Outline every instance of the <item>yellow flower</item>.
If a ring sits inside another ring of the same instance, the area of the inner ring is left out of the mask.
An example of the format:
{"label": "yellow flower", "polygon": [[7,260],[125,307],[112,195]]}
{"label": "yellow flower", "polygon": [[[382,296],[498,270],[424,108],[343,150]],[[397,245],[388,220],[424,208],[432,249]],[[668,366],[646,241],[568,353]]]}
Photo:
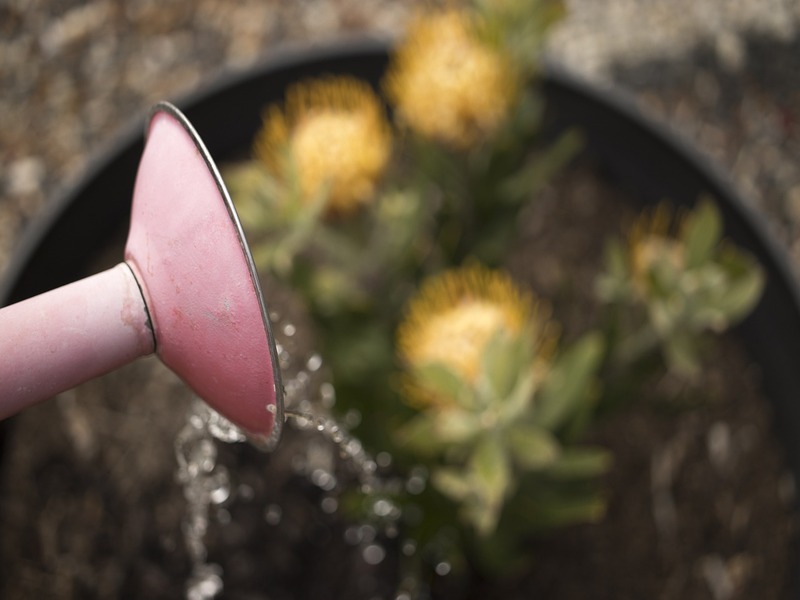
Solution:
{"label": "yellow flower", "polygon": [[[499,330],[514,337],[529,329],[532,335],[541,340],[551,328],[531,295],[520,290],[506,273],[473,264],[459,269],[445,272],[426,280],[409,304],[404,318],[398,329],[398,349],[401,360],[410,367],[418,367],[431,363],[443,364],[464,381],[472,385],[476,385],[481,374],[482,358],[486,345]],[[412,384],[410,392],[420,404],[433,404],[448,401],[431,397],[420,390],[414,390]]]}
{"label": "yellow flower", "polygon": [[510,58],[497,47],[481,38],[475,24],[466,12],[450,9],[419,16],[410,23],[405,40],[396,51],[386,79],[387,95],[395,105],[400,119],[423,135],[464,150],[491,135],[506,117],[518,94],[519,84]]}
{"label": "yellow flower", "polygon": [[655,209],[642,215],[634,224],[629,233],[628,237],[633,285],[639,294],[648,296],[649,273],[660,264],[667,265],[673,269],[680,270],[684,264],[684,248],[680,241],[670,234],[673,225],[673,217],[669,208],[666,204],[659,204]]}
{"label": "yellow flower", "polygon": [[349,77],[337,77],[296,84],[287,91],[284,108],[272,106],[265,116],[264,125],[255,142],[256,156],[278,176],[285,180],[295,177],[303,203],[311,203],[327,188],[328,206],[332,212],[347,213],[372,200],[376,186],[389,160],[391,151],[391,132],[380,100],[366,83]]}

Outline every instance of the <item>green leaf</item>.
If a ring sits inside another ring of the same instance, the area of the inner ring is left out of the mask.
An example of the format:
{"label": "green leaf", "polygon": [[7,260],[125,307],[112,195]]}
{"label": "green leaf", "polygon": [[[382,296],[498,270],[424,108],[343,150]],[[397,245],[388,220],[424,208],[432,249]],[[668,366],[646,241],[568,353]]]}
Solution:
{"label": "green leaf", "polygon": [[435,431],[435,424],[433,418],[426,414],[422,414],[413,418],[398,429],[396,435],[396,440],[399,446],[414,453],[426,456],[432,456],[439,452],[443,446]]}
{"label": "green leaf", "polygon": [[737,321],[742,318],[754,308],[762,294],[765,283],[765,278],[762,270],[752,263],[746,271],[728,285],[726,292],[719,298],[718,308],[724,312],[729,321]]}
{"label": "green leaf", "polygon": [[365,309],[373,299],[359,285],[355,277],[348,273],[325,267],[321,267],[318,271],[312,274],[310,281],[310,290],[313,295],[314,308],[322,314],[331,315],[346,309]]}
{"label": "green leaf", "polygon": [[486,436],[478,442],[468,462],[469,479],[472,483],[472,493],[464,499],[462,514],[476,529],[480,536],[490,535],[496,527],[505,498],[509,493],[512,482],[509,458],[500,440],[494,436]]}
{"label": "green leaf", "polygon": [[448,444],[463,444],[469,441],[482,431],[481,422],[479,416],[471,412],[457,408],[439,410],[431,417],[434,421],[434,429],[432,433],[437,439],[437,443]]}
{"label": "green leaf", "polygon": [[510,394],[523,371],[529,371],[531,352],[524,346],[530,346],[530,341],[522,338],[524,336],[512,337],[500,327],[492,336],[484,348],[482,359],[483,372],[488,382],[493,397],[497,400],[503,400]]}
{"label": "green leaf", "polygon": [[480,537],[486,538],[494,532],[498,523],[502,507],[502,503],[496,502],[486,502],[482,499],[477,497],[469,500],[464,503],[461,513],[464,519],[473,525]]}
{"label": "green leaf", "polygon": [[611,239],[605,246],[604,251],[605,265],[608,272],[612,277],[623,279],[629,276],[628,264],[625,255],[624,247],[619,239]]}
{"label": "green leaf", "polygon": [[325,339],[325,356],[338,381],[355,382],[369,381],[395,362],[395,354],[391,338],[386,335],[386,330],[380,322],[364,320],[359,322],[351,321],[341,330],[326,332]]}
{"label": "green leaf", "polygon": [[575,130],[570,130],[565,133],[542,154],[531,158],[517,171],[499,184],[497,192],[497,198],[505,202],[516,203],[526,200],[539,190],[573,157],[583,144],[583,138],[580,133]]}
{"label": "green leaf", "polygon": [[458,469],[452,468],[440,468],[433,471],[431,477],[431,481],[436,488],[445,495],[452,499],[460,502],[465,500],[474,494],[474,486],[468,473]]}
{"label": "green leaf", "polygon": [[450,399],[466,408],[475,408],[475,397],[470,385],[442,363],[430,362],[412,369],[412,377],[426,390],[437,396]]}
{"label": "green leaf", "polygon": [[605,474],[611,466],[612,460],[612,454],[603,448],[579,447],[564,448],[558,458],[547,471],[549,475],[561,480],[586,479],[598,477]]}
{"label": "green leaf", "polygon": [[585,335],[561,355],[553,366],[549,375],[537,400],[536,423],[544,428],[552,431],[563,425],[572,415],[580,411],[582,405],[591,400],[591,394],[596,373],[603,357],[604,343],[601,335],[595,331]]}
{"label": "green leaf", "polygon": [[700,374],[700,361],[698,353],[698,336],[690,332],[683,331],[676,332],[664,340],[664,352],[666,361],[669,368],[679,375],[690,378],[694,378]]}
{"label": "green leaf", "polygon": [[[225,182],[238,213],[251,205],[257,208],[263,213],[271,212],[275,207],[269,207],[268,200],[272,199],[274,204],[276,199],[280,197],[280,186],[267,169],[257,161],[250,161],[225,168],[223,175]],[[256,218],[256,222],[260,222],[261,218]]]}
{"label": "green leaf", "polygon": [[689,215],[685,222],[681,235],[684,246],[686,263],[686,267],[691,269],[701,265],[713,257],[714,251],[721,238],[722,230],[722,221],[718,210],[710,200],[706,199],[698,204]]}
{"label": "green leaf", "polygon": [[604,271],[597,276],[594,287],[596,297],[601,301],[607,303],[618,302],[625,299],[630,291],[630,275],[624,248],[619,239],[612,239],[604,246]]}
{"label": "green leaf", "polygon": [[558,458],[561,450],[558,440],[547,431],[537,426],[521,424],[514,427],[508,432],[508,443],[517,464],[527,470],[538,470],[549,466]]}
{"label": "green leaf", "polygon": [[565,497],[537,503],[531,507],[531,511],[535,513],[535,518],[548,527],[555,527],[579,523],[591,523],[599,521],[605,515],[607,504],[606,498],[598,492],[585,494],[581,496]]}
{"label": "green leaf", "polygon": [[502,502],[507,492],[511,482],[511,470],[508,457],[504,448],[497,436],[490,435],[482,438],[476,445],[469,462],[469,467],[480,496],[484,498],[490,503]]}
{"label": "green leaf", "polygon": [[503,400],[499,407],[498,420],[501,425],[512,423],[520,419],[533,404],[532,401],[537,385],[537,380],[532,370],[528,369],[518,380],[516,386],[509,396]]}

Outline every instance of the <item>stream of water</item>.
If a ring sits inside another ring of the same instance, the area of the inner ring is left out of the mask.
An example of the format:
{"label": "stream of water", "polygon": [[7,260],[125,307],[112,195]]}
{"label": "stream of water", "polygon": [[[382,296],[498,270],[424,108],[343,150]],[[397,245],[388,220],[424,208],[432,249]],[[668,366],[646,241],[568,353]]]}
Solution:
{"label": "stream of water", "polygon": [[[323,361],[318,354],[305,355],[293,345],[296,327],[272,313],[277,348],[285,389],[285,423],[296,431],[305,432],[307,441],[290,459],[291,469],[323,492],[318,506],[320,513],[331,515],[340,510],[341,494],[356,485],[369,501],[371,509],[364,522],[351,524],[343,533],[345,542],[360,549],[360,558],[368,568],[380,565],[387,557],[386,541],[401,549],[398,583],[390,596],[375,596],[395,600],[409,600],[418,596],[418,583],[410,572],[403,572],[403,560],[414,556],[417,547],[413,540],[399,540],[402,511],[392,500],[401,488],[422,491],[427,483],[426,473],[417,470],[405,479],[387,475],[393,458],[384,451],[372,457],[349,431],[360,422],[360,415],[355,411],[345,414],[338,422],[330,415],[336,401],[333,386],[324,379]],[[237,481],[236,465],[226,466],[219,456],[227,445],[249,443],[243,432],[200,400],[195,400],[188,411],[186,424],[176,438],[177,480],[182,485],[187,504],[183,534],[192,569],[186,588],[186,600],[210,600],[218,596],[224,588],[225,574],[221,566],[209,560],[206,538],[212,525],[225,527],[232,519],[229,507],[239,498],[246,500],[254,495],[252,487]],[[270,525],[280,527],[287,507],[268,502],[263,508],[263,519]],[[349,480],[341,481],[337,474],[337,464],[346,466],[350,473]],[[443,575],[449,570],[449,564],[436,570]]]}

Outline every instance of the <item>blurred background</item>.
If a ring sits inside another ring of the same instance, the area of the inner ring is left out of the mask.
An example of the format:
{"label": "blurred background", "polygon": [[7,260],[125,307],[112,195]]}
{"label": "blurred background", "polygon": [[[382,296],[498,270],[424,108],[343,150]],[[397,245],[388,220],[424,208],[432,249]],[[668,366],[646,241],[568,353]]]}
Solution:
{"label": "blurred background", "polygon": [[[274,55],[283,45],[315,43],[346,35],[398,36],[418,0],[267,0],[131,1],[0,0],[0,278],[26,226],[136,119],[141,120],[151,104],[161,99],[177,100],[221,76]],[[747,199],[765,216],[773,232],[790,250],[796,270],[800,274],[800,0],[567,0],[569,15],[554,31],[548,49],[549,58],[592,80],[630,95],[644,110],[691,141],[729,173]]]}

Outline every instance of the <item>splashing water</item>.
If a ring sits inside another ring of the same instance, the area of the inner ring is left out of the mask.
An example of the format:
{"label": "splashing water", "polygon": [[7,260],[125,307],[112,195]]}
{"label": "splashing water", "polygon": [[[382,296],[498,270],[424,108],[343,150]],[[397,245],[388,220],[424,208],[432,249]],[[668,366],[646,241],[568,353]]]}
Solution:
{"label": "splashing water", "polygon": [[[339,423],[328,414],[336,402],[334,387],[324,380],[324,363],[317,353],[305,357],[295,343],[296,326],[283,320],[280,327],[275,327],[277,352],[284,382],[286,423],[303,436],[302,443],[290,456],[291,471],[304,479],[322,494],[317,507],[321,515],[334,515],[341,509],[341,493],[354,486],[347,478],[355,477],[355,485],[367,499],[371,509],[365,522],[348,526],[342,534],[346,544],[356,549],[366,568],[376,568],[387,560],[386,541],[397,540],[402,510],[390,499],[403,490],[417,494],[426,486],[427,472],[414,470],[407,479],[391,478],[381,473],[392,464],[392,456],[382,451],[374,459],[348,431],[361,421],[357,412],[347,413]],[[176,438],[177,480],[182,485],[187,504],[183,533],[192,568],[186,587],[186,600],[212,600],[223,591],[224,575],[222,566],[210,561],[206,541],[211,527],[236,527],[235,503],[246,504],[252,500],[259,482],[236,483],[237,470],[226,467],[220,455],[227,448],[250,440],[239,428],[197,399],[190,407],[186,424]],[[294,526],[287,511],[292,508],[273,501],[266,501],[261,512],[263,522],[270,526],[289,529]],[[395,599],[416,597],[417,581],[408,575],[400,577],[400,587],[389,595]],[[401,560],[414,555],[417,546],[412,540],[400,540]],[[342,464],[351,472],[340,477]],[[269,316],[274,323],[281,319],[274,313]],[[267,450],[255,443],[256,449]]]}
{"label": "splashing water", "polygon": [[230,480],[227,470],[217,463],[217,447],[215,443],[215,434],[220,435],[219,440],[230,443],[244,440],[231,424],[223,426],[223,418],[198,400],[193,403],[187,423],[176,438],[177,479],[182,485],[187,504],[187,511],[183,528],[184,539],[192,565],[192,572],[187,583],[187,600],[208,600],[214,598],[223,588],[221,566],[206,563],[207,553],[204,538],[208,529],[210,506],[224,503],[230,495]]}

